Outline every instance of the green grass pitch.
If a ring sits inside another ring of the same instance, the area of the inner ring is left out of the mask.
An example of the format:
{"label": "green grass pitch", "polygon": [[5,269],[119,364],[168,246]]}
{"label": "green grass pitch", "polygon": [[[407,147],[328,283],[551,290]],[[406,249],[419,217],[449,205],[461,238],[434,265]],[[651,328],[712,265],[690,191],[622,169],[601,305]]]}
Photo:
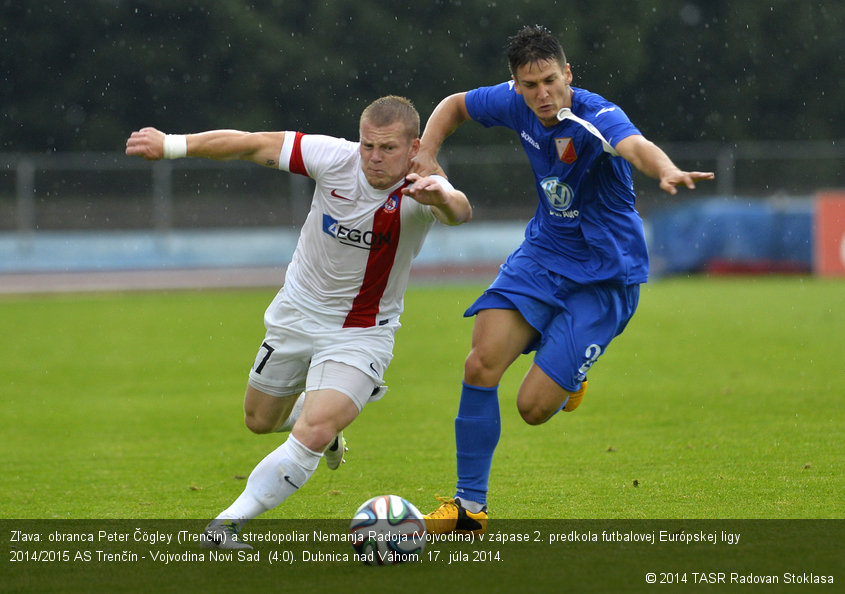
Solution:
{"label": "green grass pitch", "polygon": [[[844,518],[845,480],[842,437],[845,426],[845,306],[845,285],[806,277],[735,279],[670,279],[644,285],[638,314],[590,372],[590,388],[582,407],[536,428],[523,424],[515,408],[515,391],[531,359],[523,356],[506,375],[500,389],[503,430],[493,467],[489,505],[494,518]],[[281,435],[253,436],[242,423],[242,399],[246,375],[263,336],[262,313],[275,290],[253,290],[7,297],[0,299],[0,398],[2,492],[0,518],[211,518],[241,493],[245,477],[262,457],[281,442]],[[266,515],[270,518],[347,518],[367,497],[388,492],[402,495],[426,511],[435,504],[434,494],[452,496],[455,470],[453,424],[472,323],[461,315],[483,286],[420,286],[409,289],[394,360],[386,377],[390,390],[383,400],[368,406],[346,433],[350,447],[347,464],[334,473],[322,466],[302,491]]]}
{"label": "green grass pitch", "polygon": [[[791,277],[783,278],[665,280],[644,286],[637,316],[590,372],[590,389],[580,409],[533,428],[519,420],[513,397],[530,360],[523,356],[504,378],[500,391],[503,431],[491,476],[490,533],[543,535],[525,544],[429,543],[419,563],[376,569],[357,562],[299,560],[289,565],[269,564],[272,552],[352,552],[348,544],[256,545],[256,561],[221,561],[189,544],[12,542],[13,531],[81,533],[105,529],[129,535],[137,529],[196,533],[239,494],[252,467],[283,438],[251,435],[241,421],[245,377],[263,336],[262,313],[275,290],[203,291],[0,297],[0,473],[0,557],[7,560],[0,592],[182,592],[289,591],[432,591],[512,591],[648,592],[648,571],[676,585],[695,586],[696,575],[756,576],[844,577],[840,547],[845,528],[842,443],[845,384],[843,283]],[[483,286],[412,286],[384,399],[367,407],[346,433],[350,443],[348,463],[334,473],[322,466],[298,494],[247,527],[250,533],[307,534],[318,524],[340,535],[357,505],[376,494],[399,493],[426,511],[436,504],[433,495],[452,495],[455,469],[453,423],[472,322],[460,316]],[[551,542],[551,535],[605,530],[688,534],[729,530],[743,537],[738,545]],[[44,550],[136,552],[140,559],[37,562],[19,556]],[[196,555],[185,563],[154,561],[151,552]],[[299,519],[302,529],[278,520]]]}

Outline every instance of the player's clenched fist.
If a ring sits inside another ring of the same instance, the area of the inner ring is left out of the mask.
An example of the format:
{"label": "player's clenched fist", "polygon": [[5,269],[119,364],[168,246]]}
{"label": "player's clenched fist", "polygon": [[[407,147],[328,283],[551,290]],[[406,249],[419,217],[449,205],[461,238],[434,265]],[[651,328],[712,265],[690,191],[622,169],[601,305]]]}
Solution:
{"label": "player's clenched fist", "polygon": [[402,193],[411,197],[423,204],[441,204],[446,201],[446,193],[437,180],[430,177],[423,177],[415,173],[411,173],[406,176],[406,180],[411,184],[402,189]]}
{"label": "player's clenched fist", "polygon": [[[455,225],[467,222],[471,219],[471,209],[464,193],[459,190],[452,188],[447,189],[438,179],[430,176],[421,176],[415,173],[409,173],[405,178],[409,185],[401,190],[403,195],[409,196],[419,203],[434,207],[432,211],[435,217],[441,222],[448,225]],[[448,183],[444,178],[440,178],[444,183]]]}
{"label": "player's clenched fist", "polygon": [[138,131],[132,132],[126,143],[126,155],[131,156],[139,156],[149,160],[159,160],[164,158],[164,146],[165,134],[157,129],[150,127],[145,127]]}

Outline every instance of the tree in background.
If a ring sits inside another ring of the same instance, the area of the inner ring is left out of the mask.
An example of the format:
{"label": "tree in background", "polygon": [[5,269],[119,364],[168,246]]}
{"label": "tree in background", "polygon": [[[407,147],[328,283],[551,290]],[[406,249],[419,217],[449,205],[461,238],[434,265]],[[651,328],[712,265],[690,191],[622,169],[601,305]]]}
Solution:
{"label": "tree in background", "polygon": [[[283,129],[294,125],[310,131],[331,128],[348,137],[356,137],[353,115],[376,96],[398,91],[412,98],[425,119],[443,93],[509,77],[502,65],[502,40],[526,23],[543,23],[561,37],[578,84],[619,102],[650,136],[661,140],[836,139],[845,137],[845,91],[839,81],[845,78],[845,4],[711,0],[581,0],[437,1],[394,7],[375,0],[363,0],[314,3],[289,0],[237,1],[45,0],[26,7],[7,1],[0,12],[0,106],[0,152],[118,151],[126,131],[148,122],[169,130],[200,131],[215,122],[242,129]],[[473,142],[473,134],[461,132],[463,141]]]}

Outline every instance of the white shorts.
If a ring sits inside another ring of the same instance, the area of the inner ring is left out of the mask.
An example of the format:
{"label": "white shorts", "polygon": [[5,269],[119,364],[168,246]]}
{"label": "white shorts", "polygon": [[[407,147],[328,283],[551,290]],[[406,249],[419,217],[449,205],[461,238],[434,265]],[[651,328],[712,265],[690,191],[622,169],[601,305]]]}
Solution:
{"label": "white shorts", "polygon": [[339,362],[328,360],[313,366],[309,370],[307,378],[305,392],[329,389],[334,390],[346,395],[353,401],[360,413],[366,403],[380,399],[387,390],[387,386],[376,383],[373,378],[358,369]]}
{"label": "white shorts", "polygon": [[[378,326],[367,328],[340,328],[326,325],[293,307],[281,291],[268,309],[272,309],[272,316],[265,316],[266,334],[249,375],[249,385],[267,394],[280,397],[298,394],[306,389],[333,388],[347,394],[361,408],[365,402],[360,402],[362,390],[369,392],[368,399],[375,400],[382,395],[383,376],[392,359],[395,326]],[[314,369],[328,361],[341,363],[356,369],[371,382],[370,388],[364,389],[361,378],[339,373],[336,367]]]}

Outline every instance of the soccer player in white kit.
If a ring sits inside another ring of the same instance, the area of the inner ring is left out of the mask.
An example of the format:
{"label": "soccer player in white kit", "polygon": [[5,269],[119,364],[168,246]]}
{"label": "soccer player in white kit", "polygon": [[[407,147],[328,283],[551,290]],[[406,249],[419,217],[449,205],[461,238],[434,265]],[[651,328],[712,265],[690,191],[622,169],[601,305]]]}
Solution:
{"label": "soccer player in white kit", "polygon": [[312,202],[282,288],[265,312],[266,335],[250,372],[244,403],[246,426],[256,434],[291,429],[286,441],[261,461],[250,475],[243,493],[208,526],[204,545],[225,548],[250,548],[238,538],[243,523],[280,504],[310,478],[327,448],[335,448],[328,465],[336,469],[342,460],[344,445],[341,434],[368,401],[383,395],[383,376],[391,360],[411,264],[435,220],[454,226],[470,220],[471,208],[466,196],[437,174],[424,177],[408,172],[419,148],[419,115],[409,100],[391,95],[376,100],[363,111],[360,120],[360,142],[298,132],[244,132],[225,129],[185,135],[169,135],[150,127],[132,133],[126,144],[126,154],[152,159],[194,157],[213,159],[240,159],[310,177],[317,182]]}

